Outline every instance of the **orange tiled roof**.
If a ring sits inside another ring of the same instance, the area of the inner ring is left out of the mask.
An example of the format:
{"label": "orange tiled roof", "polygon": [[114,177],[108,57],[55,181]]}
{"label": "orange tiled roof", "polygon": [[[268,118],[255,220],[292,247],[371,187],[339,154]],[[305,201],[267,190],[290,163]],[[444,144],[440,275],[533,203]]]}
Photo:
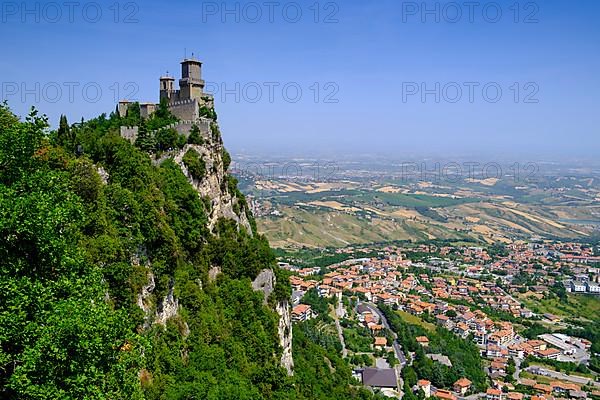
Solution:
{"label": "orange tiled roof", "polygon": [[467,387],[471,385],[472,383],[470,380],[464,377],[462,378],[461,378],[454,383],[454,386],[465,387]]}
{"label": "orange tiled roof", "polygon": [[455,395],[448,391],[439,389],[435,392],[434,396],[440,399],[445,400],[456,400],[457,398]]}
{"label": "orange tiled roof", "polygon": [[293,306],[292,313],[295,314],[301,314],[311,309],[311,307],[310,305],[300,304],[294,307]]}

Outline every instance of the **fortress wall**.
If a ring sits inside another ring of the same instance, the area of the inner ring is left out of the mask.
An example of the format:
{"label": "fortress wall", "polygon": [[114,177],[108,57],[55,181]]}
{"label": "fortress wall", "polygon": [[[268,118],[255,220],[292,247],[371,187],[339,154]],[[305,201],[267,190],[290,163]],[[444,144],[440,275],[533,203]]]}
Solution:
{"label": "fortress wall", "polygon": [[197,101],[181,101],[169,104],[170,111],[178,118],[183,121],[196,120],[199,116],[199,106]]}
{"label": "fortress wall", "polygon": [[128,140],[132,143],[134,143],[138,136],[139,130],[140,129],[136,126],[130,127],[121,126],[120,129],[120,134],[123,138]]}
{"label": "fortress wall", "polygon": [[210,120],[204,118],[194,121],[186,120],[188,121],[182,121],[172,126],[178,133],[183,135],[188,136],[190,131],[193,124],[197,125],[201,132],[204,137],[208,137],[211,133],[210,128]]}

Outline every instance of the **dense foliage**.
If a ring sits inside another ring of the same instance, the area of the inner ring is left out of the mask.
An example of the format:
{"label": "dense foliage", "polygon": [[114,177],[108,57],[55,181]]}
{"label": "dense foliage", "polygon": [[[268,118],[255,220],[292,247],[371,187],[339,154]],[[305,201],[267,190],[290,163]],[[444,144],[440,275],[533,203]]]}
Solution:
{"label": "dense foliage", "polygon": [[[163,105],[150,119],[141,119],[134,106],[123,119],[116,113],[70,126],[62,116],[58,130],[50,132],[46,119],[33,111],[23,123],[3,104],[0,108],[0,397],[31,399],[305,399],[372,398],[367,390],[354,388],[349,364],[339,356],[337,339],[310,327],[294,330],[296,377],[288,377],[280,362],[281,349],[277,332],[278,318],[272,306],[292,293],[285,272],[278,269],[266,239],[256,233],[255,224],[233,178],[227,178],[221,188],[239,199],[235,212],[248,214],[253,232],[222,218],[210,232],[208,224],[211,202],[200,198],[174,160],[153,161],[157,151],[181,149],[187,140],[168,127],[174,119]],[[278,280],[267,306],[262,293],[253,291],[249,282],[264,268],[273,268]],[[142,129],[135,146],[119,136],[120,125],[137,125]],[[208,172],[192,152],[183,161],[198,179]],[[155,320],[169,299],[177,298],[176,313],[158,324]],[[212,131],[218,149],[222,140],[215,124]],[[195,145],[204,145],[203,138],[191,138]],[[215,267],[223,273],[211,277]],[[231,162],[224,150],[225,164]]]}
{"label": "dense foliage", "polygon": [[[425,330],[422,326],[406,323],[395,311],[381,303],[379,307],[386,317],[392,329],[397,333],[399,342],[405,352],[415,352],[413,367],[419,379],[426,379],[431,381],[433,385],[439,388],[451,388],[454,382],[462,377],[468,377],[473,383],[473,392],[484,392],[488,385],[487,378],[483,368],[483,364],[478,347],[472,341],[461,338],[453,333],[439,326],[433,331]],[[415,338],[419,336],[428,336],[429,342],[428,353],[447,355],[451,362],[452,368],[427,358],[424,351]]]}
{"label": "dense foliage", "polygon": [[198,152],[194,149],[190,149],[184,154],[183,161],[186,167],[192,176],[193,177],[198,180],[203,178],[206,172],[206,168],[205,163]]}
{"label": "dense foliage", "polygon": [[[142,392],[136,375],[145,362],[141,354],[148,346],[147,340],[135,332],[135,323],[125,308],[116,308],[104,299],[107,288],[103,280],[104,272],[100,263],[89,262],[90,254],[77,244],[85,241],[85,228],[95,224],[87,199],[98,195],[98,174],[89,174],[89,161],[69,157],[62,148],[52,146],[45,137],[46,121],[33,110],[26,122],[19,122],[3,104],[0,108],[0,349],[0,396],[30,398],[142,398]],[[77,179],[81,180],[80,193],[75,192]]]}
{"label": "dense foliage", "polygon": [[316,288],[311,288],[306,292],[302,298],[302,303],[305,304],[310,305],[313,311],[317,313],[321,318],[329,322],[331,319],[328,314],[329,310],[330,301],[333,301],[335,299],[328,300],[326,297],[320,296]]}
{"label": "dense foliage", "polygon": [[[335,336],[318,331],[317,326],[313,321],[307,321],[294,327],[294,355],[296,378],[299,385],[299,398],[308,399],[372,399],[373,395],[368,390],[361,388],[359,382],[354,380],[351,369],[347,362],[340,357],[339,350],[341,346]],[[326,337],[318,344],[309,336],[317,336]]]}

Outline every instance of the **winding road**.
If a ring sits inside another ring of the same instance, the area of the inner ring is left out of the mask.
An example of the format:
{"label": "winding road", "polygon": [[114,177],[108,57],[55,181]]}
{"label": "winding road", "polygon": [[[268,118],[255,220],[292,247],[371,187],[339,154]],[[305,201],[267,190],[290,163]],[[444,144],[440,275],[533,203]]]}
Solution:
{"label": "winding road", "polygon": [[378,308],[375,304],[371,303],[361,303],[368,307],[371,311],[373,313],[378,315],[383,326],[391,331],[394,338],[394,341],[392,345],[397,359],[399,360],[401,368],[407,364],[407,360],[397,340],[397,335],[391,328],[385,316]]}
{"label": "winding road", "polygon": [[346,347],[342,329],[339,320],[339,318],[344,316],[345,315],[343,307],[343,305],[340,298],[339,304],[338,302],[338,307],[336,307],[334,314],[335,325],[338,333],[338,337],[341,343],[342,349],[342,354],[343,358],[346,358],[348,354],[347,348]]}

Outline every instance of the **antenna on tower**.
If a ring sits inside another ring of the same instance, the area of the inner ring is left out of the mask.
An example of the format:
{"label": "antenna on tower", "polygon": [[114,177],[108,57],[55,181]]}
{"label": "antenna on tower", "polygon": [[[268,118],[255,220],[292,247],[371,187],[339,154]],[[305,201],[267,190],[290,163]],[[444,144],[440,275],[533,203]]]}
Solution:
{"label": "antenna on tower", "polygon": [[187,59],[187,48],[184,48],[184,59]]}

